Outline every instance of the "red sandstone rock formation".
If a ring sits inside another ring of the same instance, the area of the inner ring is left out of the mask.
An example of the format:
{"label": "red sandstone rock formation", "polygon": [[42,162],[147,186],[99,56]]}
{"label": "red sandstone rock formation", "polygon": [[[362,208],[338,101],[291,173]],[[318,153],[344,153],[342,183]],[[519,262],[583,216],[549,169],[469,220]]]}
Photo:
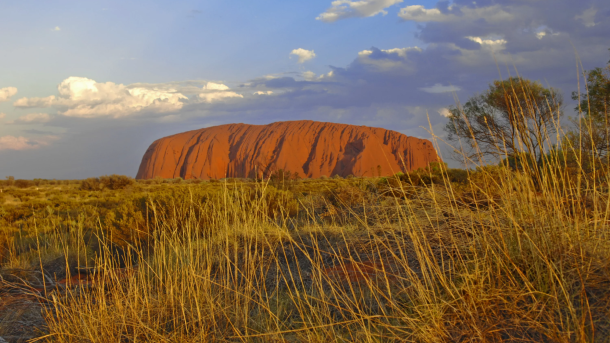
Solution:
{"label": "red sandstone rock formation", "polygon": [[273,172],[280,169],[296,172],[302,177],[318,178],[323,175],[386,176],[425,167],[431,162],[439,160],[430,141],[407,136],[397,132],[380,128],[310,121],[300,121],[278,122],[266,125],[230,124],[186,132],[163,138],[153,142],[144,155],[137,175],[137,179],[161,178],[205,179],[231,177],[267,177]]}

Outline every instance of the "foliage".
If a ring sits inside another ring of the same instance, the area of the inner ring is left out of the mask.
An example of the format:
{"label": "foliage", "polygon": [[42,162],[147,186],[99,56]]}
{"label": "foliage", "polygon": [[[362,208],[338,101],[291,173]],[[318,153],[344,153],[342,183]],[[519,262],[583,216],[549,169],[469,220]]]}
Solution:
{"label": "foliage", "polygon": [[[609,120],[610,108],[610,63],[604,68],[596,68],[586,75],[586,93],[582,94],[578,91],[572,92],[572,99],[579,101],[576,111],[584,116],[572,121],[575,127],[565,135],[563,145],[567,148],[565,152],[568,164],[574,169],[577,159],[581,162],[583,168],[589,172],[602,168],[609,164],[610,140],[610,124]],[[578,153],[578,158],[574,155]]]}
{"label": "foliage", "polygon": [[583,95],[578,91],[572,92],[572,99],[579,102],[577,107],[574,109],[579,113],[585,113],[586,116],[590,116],[595,120],[605,122],[609,111],[610,111],[610,61],[607,66],[603,68],[598,67],[594,69],[586,74],[586,91]]}
{"label": "foliage", "polygon": [[84,190],[93,191],[100,191],[104,189],[117,190],[124,189],[134,184],[135,180],[127,176],[113,174],[108,176],[102,176],[98,178],[89,178],[82,181],[80,189]]}
{"label": "foliage", "polygon": [[81,184],[80,188],[81,190],[92,191],[99,191],[103,190],[104,186],[101,182],[99,178],[95,177],[93,178],[88,178],[82,181]]}
{"label": "foliage", "polygon": [[445,129],[448,134],[449,140],[455,142],[462,140],[469,148],[466,158],[477,160],[486,156],[498,158],[515,155],[521,152],[527,152],[539,158],[544,150],[544,145],[557,129],[558,119],[562,114],[563,99],[560,93],[552,88],[544,88],[540,83],[520,78],[513,77],[507,80],[499,81],[494,81],[487,91],[468,100],[463,107],[455,106],[451,107],[449,121]]}

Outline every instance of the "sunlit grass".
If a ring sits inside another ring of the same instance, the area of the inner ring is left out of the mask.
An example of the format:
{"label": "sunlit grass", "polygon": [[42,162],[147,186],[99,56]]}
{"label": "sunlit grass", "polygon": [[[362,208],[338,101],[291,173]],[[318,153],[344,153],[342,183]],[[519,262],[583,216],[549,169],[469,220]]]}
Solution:
{"label": "sunlit grass", "polygon": [[53,342],[169,341],[174,342],[238,341],[243,342],[448,342],[532,341],[537,342],[604,342],[610,334],[610,253],[608,169],[596,170],[593,176],[579,164],[569,167],[557,154],[571,148],[559,146],[540,165],[514,170],[498,166],[485,166],[461,172],[440,167],[388,178],[304,180],[279,184],[234,180],[207,183],[137,184],[123,191],[82,191],[73,185],[71,193],[39,196],[12,189],[10,199],[22,197],[31,206],[32,216],[19,215],[27,207],[4,203],[12,220],[2,227],[3,270],[41,268],[58,257],[64,257],[70,275],[76,266],[95,266],[93,281],[85,287],[68,287],[64,293],[45,288],[42,297],[52,304],[45,311],[49,333],[41,339]]}

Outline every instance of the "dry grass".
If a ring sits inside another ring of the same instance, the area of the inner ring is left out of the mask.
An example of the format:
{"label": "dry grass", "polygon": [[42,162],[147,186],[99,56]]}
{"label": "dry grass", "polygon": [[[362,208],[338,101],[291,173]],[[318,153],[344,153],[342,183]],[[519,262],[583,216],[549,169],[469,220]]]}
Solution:
{"label": "dry grass", "polygon": [[304,181],[289,189],[302,195],[294,198],[290,190],[279,190],[266,183],[215,183],[194,187],[175,186],[171,191],[110,206],[113,215],[78,214],[69,225],[52,215],[31,222],[36,231],[17,240],[14,231],[3,267],[3,280],[16,277],[13,271],[37,264],[46,272],[58,256],[65,258],[63,271],[70,277],[75,266],[95,266],[89,279],[75,287],[48,287],[43,279],[39,296],[48,327],[40,340],[52,342],[115,342],[122,341],[197,342],[217,341],[243,342],[608,342],[610,335],[610,205],[607,172],[596,171],[593,178],[582,169],[566,168],[565,161],[550,157],[543,168],[531,167],[521,171],[489,166],[470,171],[465,184],[451,182],[453,176],[443,168],[419,182],[401,182],[400,178]]}
{"label": "dry grass", "polygon": [[[308,214],[297,219],[285,214],[270,218],[267,203],[227,186],[222,197],[175,203],[169,211],[152,202],[148,206],[154,214],[153,234],[127,249],[122,261],[110,252],[111,245],[102,237],[103,254],[97,255],[98,276],[91,287],[51,295],[53,305],[46,314],[50,333],[43,339],[60,342],[169,341],[173,342],[238,341],[266,342],[381,341],[445,342],[450,341],[545,341],[549,342],[604,341],[610,331],[609,308],[610,265],[607,209],[608,193],[598,190],[554,187],[554,181],[539,187],[529,175],[493,168],[477,176],[488,179],[489,189],[479,189],[478,200],[467,203],[453,191],[451,183],[420,188],[415,192],[395,188],[404,198],[380,197],[366,200],[360,208],[347,207],[321,219],[303,202],[300,211]],[[579,199],[585,199],[594,205],[588,210]]]}

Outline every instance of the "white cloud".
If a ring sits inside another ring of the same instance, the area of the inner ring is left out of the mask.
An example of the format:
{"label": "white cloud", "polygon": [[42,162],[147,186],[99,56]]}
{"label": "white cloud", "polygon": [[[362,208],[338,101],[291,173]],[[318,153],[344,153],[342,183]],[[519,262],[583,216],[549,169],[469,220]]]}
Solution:
{"label": "white cloud", "polygon": [[273,74],[270,74],[263,76],[264,79],[269,80],[275,79],[280,77],[280,76]]}
{"label": "white cloud", "polygon": [[[417,47],[398,48],[388,49],[384,49],[380,50],[382,51],[389,54],[395,54],[403,58],[407,58],[407,52],[414,51],[420,52],[423,50],[422,49],[416,46]],[[374,52],[371,50],[363,50],[358,53],[359,57],[365,57],[370,55]]]}
{"label": "white cloud", "polygon": [[429,93],[439,93],[456,92],[460,90],[461,90],[461,88],[456,86],[445,86],[439,83],[436,84],[430,87],[424,87],[419,89]]}
{"label": "white cloud", "polygon": [[536,37],[539,39],[541,39],[546,36],[546,32],[545,31],[541,31],[541,32],[536,33]]}
{"label": "white cloud", "polygon": [[308,81],[312,81],[316,79],[316,74],[314,72],[310,71],[305,71],[307,72],[303,72],[301,75],[304,79]]}
{"label": "white cloud", "polygon": [[580,21],[587,27],[592,27],[596,25],[595,18],[597,11],[598,10],[593,7],[592,7],[582,12],[584,13],[577,15],[573,18]]}
{"label": "white cloud", "polygon": [[332,70],[328,72],[328,73],[320,75],[319,78],[319,79],[323,79],[328,78],[326,79],[333,78],[334,76],[334,71]]}
{"label": "white cloud", "polygon": [[199,99],[206,103],[210,103],[228,99],[229,98],[243,98],[243,95],[228,90],[230,89],[227,85],[212,82],[208,82],[207,84],[203,86],[203,92],[198,95]]}
{"label": "white cloud", "polygon": [[324,13],[320,14],[316,19],[325,22],[334,22],[338,20],[353,17],[370,17],[379,14],[387,15],[385,9],[393,5],[404,2],[401,0],[361,0],[357,1],[351,0],[336,0],[331,3],[331,8],[327,9]]}
{"label": "white cloud", "polygon": [[272,95],[273,93],[273,91],[258,91],[253,93],[255,95]]}
{"label": "white cloud", "polygon": [[8,87],[4,88],[0,88],[0,102],[4,102],[7,101],[18,92],[17,88],[13,87]]}
{"label": "white cloud", "polygon": [[228,98],[243,98],[243,95],[233,92],[216,92],[214,93],[203,93],[199,94],[199,98],[205,102],[210,103],[227,99]]}
{"label": "white cloud", "polygon": [[[405,62],[405,61],[409,52],[414,52],[421,53],[423,50],[418,47],[409,47],[405,48],[398,48],[375,50],[382,53],[377,56],[372,56],[375,51],[371,50],[365,50],[358,52],[358,59],[360,63],[376,67],[380,71],[385,71],[398,68],[409,72],[413,71],[411,65]],[[390,55],[395,55],[401,58],[399,59]]]}
{"label": "white cloud", "polygon": [[0,150],[23,150],[36,149],[48,145],[54,140],[60,139],[56,136],[47,136],[42,139],[38,139],[34,140],[21,136],[17,137],[13,136],[2,136],[0,139]]}
{"label": "white cloud", "polygon": [[53,107],[58,109],[60,114],[71,117],[91,118],[96,117],[109,117],[118,118],[142,112],[156,112],[160,113],[176,111],[182,108],[187,97],[173,90],[150,89],[140,86],[132,87],[121,84],[116,84],[112,82],[100,83],[90,79],[81,77],[69,77],[58,85],[59,97],[52,96],[41,98],[22,98],[15,101],[14,106],[23,108],[40,107]]}
{"label": "white cloud", "polygon": [[401,9],[398,16],[405,20],[409,20],[419,22],[445,22],[470,21],[482,18],[490,22],[502,22],[512,20],[513,16],[509,13],[503,10],[499,5],[484,7],[460,7],[460,15],[453,13],[444,13],[436,8],[427,9],[421,5],[412,5]]}
{"label": "white cloud", "polygon": [[4,119],[6,116],[6,114],[4,113],[0,113],[0,119]]}
{"label": "white cloud", "polygon": [[495,39],[497,40],[489,39],[484,39],[480,37],[477,37],[469,36],[465,38],[467,38],[482,45],[496,46],[506,44],[506,40],[502,39]]}
{"label": "white cloud", "polygon": [[45,113],[32,113],[30,114],[24,115],[13,121],[7,122],[7,124],[23,124],[44,123],[50,121],[51,117],[49,114]]}
{"label": "white cloud", "polygon": [[451,111],[450,113],[449,109],[445,108],[441,108],[438,112],[441,116],[446,117],[447,117],[447,118],[451,116]]}
{"label": "white cloud", "polygon": [[55,31],[60,31],[61,30],[59,26],[57,26],[53,29],[51,30]]}
{"label": "white cloud", "polygon": [[397,48],[396,48],[385,50],[381,50],[383,51],[390,54],[396,54],[401,57],[406,58],[407,54],[407,52],[412,51],[422,52],[421,48],[417,47]]}
{"label": "white cloud", "polygon": [[203,86],[203,89],[206,90],[219,90],[221,91],[227,90],[231,89],[227,86],[226,85],[212,82],[208,82],[207,84]]}
{"label": "white cloud", "polygon": [[[466,38],[481,45],[481,50],[489,53],[493,53],[498,52],[504,50],[507,42],[505,39],[494,39],[468,36],[464,38]],[[470,55],[468,53],[464,53],[464,56]],[[500,59],[500,56],[496,57]]]}
{"label": "white cloud", "polygon": [[316,55],[313,50],[308,50],[300,48],[298,49],[294,49],[290,54],[290,55],[294,55],[298,57],[298,63],[303,63],[316,57]]}

